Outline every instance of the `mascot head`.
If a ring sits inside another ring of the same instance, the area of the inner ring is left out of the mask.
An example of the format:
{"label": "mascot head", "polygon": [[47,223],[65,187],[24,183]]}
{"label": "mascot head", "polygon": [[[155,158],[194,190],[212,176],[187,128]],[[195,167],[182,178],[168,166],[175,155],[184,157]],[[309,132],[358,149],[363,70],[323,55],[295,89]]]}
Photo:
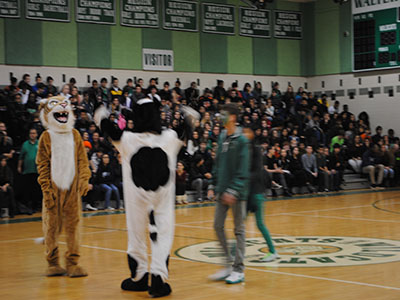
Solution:
{"label": "mascot head", "polygon": [[75,122],[75,118],[70,101],[65,97],[61,96],[57,96],[46,99],[40,101],[39,112],[40,110],[40,118],[42,123],[45,128],[58,132],[69,132],[73,129]]}
{"label": "mascot head", "polygon": [[138,101],[133,108],[132,117],[134,124],[134,132],[155,132],[159,134],[161,133],[160,105],[159,101],[155,99],[154,100],[147,98],[143,98]]}

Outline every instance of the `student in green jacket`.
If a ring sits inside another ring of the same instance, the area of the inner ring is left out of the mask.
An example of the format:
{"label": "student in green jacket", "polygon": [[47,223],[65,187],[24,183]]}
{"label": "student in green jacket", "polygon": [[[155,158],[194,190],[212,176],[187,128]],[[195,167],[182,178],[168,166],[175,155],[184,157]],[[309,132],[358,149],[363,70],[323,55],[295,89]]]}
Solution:
{"label": "student in green jacket", "polygon": [[[231,284],[239,283],[244,281],[244,268],[245,234],[246,201],[248,196],[249,170],[249,148],[248,141],[242,134],[241,128],[236,126],[239,110],[235,104],[231,103],[224,106],[221,113],[221,119],[225,128],[219,137],[217,154],[213,168],[211,183],[208,188],[208,197],[212,199],[216,193],[217,199],[214,221],[214,228],[218,239],[226,256],[227,264],[225,268],[210,276],[210,280],[225,280],[226,283]],[[231,206],[234,219],[234,231],[236,238],[236,251],[234,260],[228,248],[226,237],[224,229],[224,225],[228,210]]]}
{"label": "student in green jacket", "polygon": [[280,258],[274,247],[270,234],[264,223],[264,203],[265,199],[263,194],[265,190],[264,177],[263,160],[260,147],[256,145],[254,138],[255,136],[253,129],[249,127],[243,128],[243,133],[250,142],[250,177],[249,192],[247,210],[255,213],[257,227],[262,234],[268,246],[269,252],[260,260],[264,262],[271,262],[279,258]]}

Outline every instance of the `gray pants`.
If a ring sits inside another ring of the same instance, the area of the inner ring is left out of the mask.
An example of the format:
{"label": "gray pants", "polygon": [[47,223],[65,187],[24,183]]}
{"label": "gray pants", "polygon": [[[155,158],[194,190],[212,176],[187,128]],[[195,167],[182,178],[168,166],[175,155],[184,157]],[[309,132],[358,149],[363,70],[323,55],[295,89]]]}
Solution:
{"label": "gray pants", "polygon": [[[365,167],[364,166],[362,170],[364,174],[369,174],[371,184],[378,184],[378,185],[382,184],[384,172],[384,167],[382,164],[379,164],[375,165],[370,165]],[[375,173],[378,173],[377,179],[375,182]]]}
{"label": "gray pants", "polygon": [[220,199],[217,200],[214,221],[214,227],[217,237],[226,256],[228,265],[233,263],[233,271],[243,273],[244,271],[245,240],[245,225],[244,221],[246,216],[246,201],[237,201],[232,207],[232,211],[234,219],[234,233],[236,237],[236,250],[235,257],[234,260],[228,248],[224,227],[225,221],[229,207],[230,206],[222,204]]}
{"label": "gray pants", "polygon": [[193,180],[192,184],[192,188],[196,189],[196,192],[197,200],[202,200],[202,191],[207,188],[208,184],[208,180],[207,179],[203,179],[200,178]]}

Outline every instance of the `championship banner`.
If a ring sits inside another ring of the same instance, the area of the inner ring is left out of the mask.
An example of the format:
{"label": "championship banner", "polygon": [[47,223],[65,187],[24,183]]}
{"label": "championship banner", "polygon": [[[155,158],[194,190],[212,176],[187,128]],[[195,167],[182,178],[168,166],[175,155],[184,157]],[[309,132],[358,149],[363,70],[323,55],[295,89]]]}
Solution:
{"label": "championship banner", "polygon": [[159,0],[121,0],[121,25],[127,26],[138,27],[142,27],[159,28]]}
{"label": "championship banner", "polygon": [[79,22],[93,23],[102,24],[115,24],[116,12],[116,0],[94,0],[96,1],[88,0],[75,0],[76,4],[76,21]]}
{"label": "championship banner", "polygon": [[295,39],[302,39],[302,13],[293,11],[279,11],[275,10],[274,12],[275,16],[274,21],[274,35],[276,38]]}
{"label": "championship banner", "polygon": [[31,19],[48,21],[69,22],[70,20],[70,11],[69,0],[26,0],[26,18]]}
{"label": "championship banner", "polygon": [[271,38],[271,24],[270,11],[268,10],[255,9],[251,8],[240,7],[239,12],[239,29],[240,35],[244,36],[264,38]]}
{"label": "championship banner", "polygon": [[19,4],[19,0],[0,0],[0,17],[12,18],[16,18],[20,17],[20,11]]}
{"label": "championship banner", "polygon": [[163,28],[165,29],[176,30],[198,32],[198,2],[184,1],[164,0],[163,13]]}
{"label": "championship banner", "polygon": [[223,5],[207,3],[202,3],[202,31],[208,33],[214,33],[231,35],[235,35],[235,6],[227,5]]}

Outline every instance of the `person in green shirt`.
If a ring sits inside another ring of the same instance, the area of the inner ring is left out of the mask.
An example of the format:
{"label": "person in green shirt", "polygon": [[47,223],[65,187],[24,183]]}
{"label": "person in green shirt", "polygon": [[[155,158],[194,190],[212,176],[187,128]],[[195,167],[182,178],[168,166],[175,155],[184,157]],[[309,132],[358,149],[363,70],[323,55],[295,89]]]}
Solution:
{"label": "person in green shirt", "polygon": [[280,257],[275,248],[270,234],[264,223],[264,203],[265,199],[264,195],[265,189],[264,172],[266,172],[263,168],[263,157],[260,146],[256,145],[255,138],[255,133],[251,127],[246,127],[242,130],[244,134],[250,142],[251,155],[250,156],[250,177],[248,201],[247,208],[248,212],[254,212],[256,219],[256,223],[258,228],[262,234],[268,246],[269,252],[259,260],[263,262],[271,262],[280,258]]}
{"label": "person in green shirt", "polygon": [[[249,170],[250,166],[249,157],[249,144],[247,138],[243,136],[241,128],[236,126],[239,110],[236,104],[231,103],[225,105],[222,110],[221,117],[225,129],[221,134],[218,141],[218,148],[216,157],[212,172],[211,183],[208,188],[208,199],[214,198],[215,194],[217,199],[214,221],[214,228],[218,239],[225,254],[227,266],[208,278],[212,280],[225,280],[226,283],[231,284],[239,283],[244,281],[244,265],[245,239],[245,226],[246,208],[249,186]],[[226,216],[231,206],[234,220],[234,231],[236,238],[236,245],[235,258],[234,260],[228,248],[224,227]]]}
{"label": "person in green shirt", "polygon": [[330,148],[330,152],[333,152],[333,147],[335,144],[339,144],[341,146],[343,145],[345,141],[344,138],[344,131],[342,130],[340,130],[337,136],[333,137],[331,141]]}
{"label": "person in green shirt", "polygon": [[27,212],[30,216],[35,209],[40,211],[41,207],[40,187],[37,181],[38,175],[36,164],[36,157],[38,149],[38,135],[36,129],[32,128],[29,132],[29,139],[23,143],[20,154],[18,164],[18,173],[22,174],[23,178],[23,188],[24,203],[27,207]]}

